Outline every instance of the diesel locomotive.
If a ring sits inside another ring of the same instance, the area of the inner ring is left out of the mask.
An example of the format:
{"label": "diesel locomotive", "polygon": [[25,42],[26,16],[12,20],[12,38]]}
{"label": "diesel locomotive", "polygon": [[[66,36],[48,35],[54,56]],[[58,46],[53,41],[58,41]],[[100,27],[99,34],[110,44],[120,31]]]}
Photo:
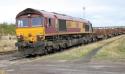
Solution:
{"label": "diesel locomotive", "polygon": [[49,52],[53,52],[61,50],[63,48],[69,47],[75,45],[76,45],[87,42],[87,41],[91,41],[92,37],[91,39],[92,36],[91,36],[93,32],[92,24],[87,20],[79,18],[72,17],[64,14],[61,14],[53,12],[47,12],[43,10],[38,10],[30,8],[27,8],[19,13],[16,17],[16,31],[17,41],[16,45],[18,48],[18,50],[21,54],[26,55],[43,54],[47,54]]}
{"label": "diesel locomotive", "polygon": [[[117,30],[115,30],[112,32],[111,32],[105,33],[108,31],[103,31],[107,29],[93,29],[91,22],[85,19],[78,18],[70,16],[63,14],[61,14],[53,12],[48,12],[43,10],[39,10],[31,8],[28,8],[24,10],[17,14],[16,19],[16,31],[17,41],[15,45],[18,47],[18,52],[22,55],[26,56],[31,55],[41,55],[63,50],[63,49],[77,45],[84,44],[88,44],[86,43],[97,41],[97,39],[103,38],[106,36],[116,34],[116,35],[119,34]],[[104,37],[101,36],[103,35]],[[112,29],[110,30],[112,31]]]}

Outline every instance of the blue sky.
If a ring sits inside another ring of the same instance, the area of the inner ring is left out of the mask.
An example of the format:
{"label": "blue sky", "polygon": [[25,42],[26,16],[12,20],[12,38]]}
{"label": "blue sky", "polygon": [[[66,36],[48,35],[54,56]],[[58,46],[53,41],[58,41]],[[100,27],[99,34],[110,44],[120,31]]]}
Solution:
{"label": "blue sky", "polygon": [[[92,22],[93,26],[121,26],[125,26],[125,1],[123,0],[0,0],[0,23],[5,22],[11,23],[15,23],[15,20],[16,14],[23,10],[27,8],[33,8],[37,9],[44,10],[51,12],[56,12],[69,15],[71,16],[83,18],[90,20]],[[83,7],[85,7],[85,11],[83,11]]]}

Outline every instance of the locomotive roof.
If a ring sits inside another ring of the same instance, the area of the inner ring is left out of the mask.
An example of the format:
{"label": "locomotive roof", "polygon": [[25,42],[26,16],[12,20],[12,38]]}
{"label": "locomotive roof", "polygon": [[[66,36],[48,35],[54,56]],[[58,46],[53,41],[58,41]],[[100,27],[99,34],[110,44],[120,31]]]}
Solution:
{"label": "locomotive roof", "polygon": [[17,14],[16,18],[17,18],[22,15],[30,14],[35,13],[41,15],[45,17],[54,18],[67,20],[71,20],[83,22],[88,23],[90,21],[83,19],[74,17],[63,14],[52,12],[48,12],[43,10],[39,10],[30,8],[28,8],[22,11],[18,14]]}

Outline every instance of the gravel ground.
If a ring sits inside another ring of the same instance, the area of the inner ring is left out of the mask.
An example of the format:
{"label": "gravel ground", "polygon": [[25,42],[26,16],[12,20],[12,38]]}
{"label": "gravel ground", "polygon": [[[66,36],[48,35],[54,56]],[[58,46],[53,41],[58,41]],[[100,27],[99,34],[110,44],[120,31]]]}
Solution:
{"label": "gravel ground", "polygon": [[[125,74],[125,63],[118,62],[116,63],[111,62],[109,63],[101,62],[103,63],[98,62],[98,61],[94,63],[95,62],[85,62],[86,57],[85,60],[83,57],[82,59],[75,62],[68,61],[62,60],[54,60],[50,61],[46,60],[35,60],[35,58],[27,59],[23,59],[19,60],[9,61],[9,58],[13,55],[0,55],[0,71],[6,71],[2,73],[9,74]],[[95,55],[98,50],[97,49],[94,50],[97,50],[96,52],[94,51],[94,55]],[[91,53],[90,56],[88,55],[91,60]]]}
{"label": "gravel ground", "polygon": [[[2,66],[1,64],[0,67],[6,71],[5,73],[8,74],[125,74],[125,64],[121,63],[122,64],[106,64],[102,63],[104,64],[90,63],[86,63],[80,62],[82,63],[76,63],[62,62],[58,61],[54,62],[53,60],[53,62],[37,61],[37,62],[21,64],[9,65],[7,65],[7,64]],[[5,63],[6,62],[8,61],[4,61],[4,65]]]}

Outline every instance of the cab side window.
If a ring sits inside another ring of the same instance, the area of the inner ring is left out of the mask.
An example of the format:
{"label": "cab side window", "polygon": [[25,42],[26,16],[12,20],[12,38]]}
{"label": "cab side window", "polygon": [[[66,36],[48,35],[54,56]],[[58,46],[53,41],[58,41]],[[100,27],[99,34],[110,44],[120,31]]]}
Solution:
{"label": "cab side window", "polygon": [[89,31],[89,25],[87,23],[85,26],[85,31]]}
{"label": "cab side window", "polygon": [[48,18],[48,26],[52,26],[52,19],[50,18]]}
{"label": "cab side window", "polygon": [[90,31],[93,32],[92,24],[90,22]]}
{"label": "cab side window", "polygon": [[51,27],[52,25],[52,19],[50,18],[46,18],[46,22],[44,23],[46,23],[46,27]]}

